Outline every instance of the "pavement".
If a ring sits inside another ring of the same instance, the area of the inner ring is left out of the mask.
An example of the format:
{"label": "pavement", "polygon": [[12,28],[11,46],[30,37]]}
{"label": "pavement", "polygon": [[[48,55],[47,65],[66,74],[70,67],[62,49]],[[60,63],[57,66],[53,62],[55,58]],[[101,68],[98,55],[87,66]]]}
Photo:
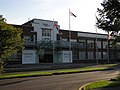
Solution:
{"label": "pavement", "polygon": [[48,63],[44,63],[42,64],[30,64],[26,65],[28,64],[24,65],[23,64],[13,65],[8,65],[5,67],[5,71],[8,73],[17,72],[32,71],[40,71],[49,70],[64,69],[68,69],[79,68],[87,66],[92,66],[97,65],[93,63],[87,64],[88,63],[80,64],[56,64]]}
{"label": "pavement", "polygon": [[119,70],[109,70],[105,71],[100,71],[88,72],[80,73],[68,74],[58,75],[46,76],[36,77],[20,78],[6,79],[0,80],[0,90],[79,90],[79,87],[85,84],[85,83],[96,82],[94,81],[104,80],[108,80],[112,78],[114,78],[119,74]]}
{"label": "pavement", "polygon": [[[6,73],[19,72],[23,72],[28,71],[26,72],[31,71],[43,71],[50,70],[65,69],[73,69],[76,68],[74,69],[88,66],[93,67],[97,67],[95,68],[99,67],[97,68],[102,67],[108,67],[110,66],[105,66],[102,64],[91,63],[87,63],[73,64],[56,64],[48,63],[44,63],[42,64],[30,64],[26,65],[22,64],[14,65],[8,65],[5,67],[5,71]],[[109,67],[113,69],[114,68],[118,69],[116,68],[120,67],[120,63],[118,63],[116,67]]]}
{"label": "pavement", "polygon": [[[47,64],[38,64],[36,65],[24,65],[10,66],[7,67],[7,71],[10,72],[14,72],[19,71],[17,72],[21,71],[19,72],[24,71],[28,71],[26,70],[30,71],[33,70],[31,71],[36,70],[48,70],[61,69],[65,69],[63,68],[67,69],[65,68],[69,69],[73,68],[71,69],[76,68],[78,68],[87,66],[96,67],[108,67],[103,65],[89,64],[63,64],[59,65]],[[94,89],[95,90],[120,90],[120,87],[116,87],[112,88],[108,88]],[[118,63],[117,66],[113,67],[110,68],[119,69],[120,67],[120,63]]]}

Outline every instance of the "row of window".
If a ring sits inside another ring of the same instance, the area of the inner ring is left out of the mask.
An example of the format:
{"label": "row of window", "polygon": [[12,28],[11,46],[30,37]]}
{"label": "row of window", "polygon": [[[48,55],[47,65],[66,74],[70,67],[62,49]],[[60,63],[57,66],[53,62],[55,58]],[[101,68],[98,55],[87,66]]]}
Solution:
{"label": "row of window", "polygon": [[[87,48],[94,48],[94,41],[90,40],[87,40]],[[25,38],[25,42],[28,43],[34,40],[30,38],[32,37],[28,36],[23,37]],[[79,40],[79,44],[82,46],[86,47],[86,40]],[[101,41],[97,41],[97,48],[101,48]],[[103,48],[107,48],[107,44],[109,44],[105,41],[103,41]],[[44,38],[44,40],[50,40],[49,36],[48,38],[46,38],[48,37]],[[71,40],[71,42],[72,42],[72,41]]]}
{"label": "row of window", "polygon": [[[87,57],[88,60],[94,60],[94,54],[95,56],[94,52],[90,51],[92,52],[87,52],[87,56],[86,56],[86,52],[84,51],[80,51],[79,54],[79,59],[82,60],[86,60],[86,57]],[[108,59],[108,52],[97,52],[95,57],[98,59]],[[120,53],[117,53],[117,55],[116,55],[115,54],[114,52],[111,52],[110,54],[110,58],[113,59],[117,57],[116,56],[117,56],[118,59],[120,59]]]}
{"label": "row of window", "polygon": [[[51,30],[49,29],[43,29],[42,32],[42,37],[47,37],[45,38],[50,37],[51,37]],[[94,41],[92,40],[87,40],[87,47],[90,48],[94,48]],[[79,44],[85,46],[86,44],[86,40],[80,40],[77,42],[81,43]],[[108,45],[107,41],[103,41],[103,48],[107,48],[107,43]],[[101,48],[101,41],[97,41],[97,48]],[[77,41],[76,39],[75,41]],[[64,42],[64,39],[63,40]],[[72,41],[71,40],[71,42],[72,42]]]}
{"label": "row of window", "polygon": [[[96,54],[96,58],[98,59],[102,59],[102,53],[103,53],[103,59],[107,59],[108,57],[108,53],[106,52],[98,52]],[[86,60],[86,52],[85,51],[81,51],[80,53],[79,51],[79,59],[82,60]],[[89,61],[89,59],[92,60],[90,59],[94,60],[94,52],[87,52],[87,57]]]}
{"label": "row of window", "polygon": [[[102,41],[96,41],[97,43],[97,48],[102,48],[103,45],[103,48],[107,48],[108,42],[106,41],[100,42]],[[87,40],[87,48],[94,48],[95,45],[93,44],[95,44],[94,41],[95,40]],[[86,40],[79,40],[79,43],[82,45],[86,45]]]}
{"label": "row of window", "polygon": [[[42,32],[42,37],[47,37],[45,38],[50,37],[51,37],[51,30],[49,29],[43,29]],[[92,40],[87,40],[87,47],[90,48],[94,48],[94,41]],[[85,46],[86,44],[86,40],[80,40],[77,42],[81,43],[79,44]],[[107,48],[107,43],[108,45],[107,41],[103,41],[103,48]],[[101,41],[97,41],[97,48],[101,48]],[[77,41],[76,39],[75,41]],[[64,39],[63,40],[64,42]],[[71,41],[72,43],[72,40]]]}

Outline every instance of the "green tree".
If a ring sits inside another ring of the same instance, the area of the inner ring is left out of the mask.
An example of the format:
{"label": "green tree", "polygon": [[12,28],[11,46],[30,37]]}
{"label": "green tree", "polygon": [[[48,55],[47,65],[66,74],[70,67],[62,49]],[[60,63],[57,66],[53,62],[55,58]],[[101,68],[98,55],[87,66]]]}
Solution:
{"label": "green tree", "polygon": [[0,18],[0,72],[2,72],[3,68],[4,60],[8,58],[12,55],[16,53],[21,50],[22,50],[23,46],[23,39],[21,38],[22,30],[18,28],[16,28],[12,26],[11,25],[6,23],[5,21],[5,17],[4,19],[1,15]]}
{"label": "green tree", "polygon": [[111,32],[111,36],[112,34],[115,38],[114,43],[117,42],[119,42],[120,41],[119,34],[118,34],[120,30],[120,0],[103,0],[102,4],[101,2],[102,9],[98,8],[97,11],[98,13],[96,26],[99,28],[108,32]]}

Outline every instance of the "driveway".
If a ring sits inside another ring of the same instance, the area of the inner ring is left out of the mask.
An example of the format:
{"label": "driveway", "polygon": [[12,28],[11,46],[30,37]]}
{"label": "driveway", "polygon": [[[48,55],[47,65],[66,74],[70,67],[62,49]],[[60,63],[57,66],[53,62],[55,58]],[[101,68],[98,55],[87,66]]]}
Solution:
{"label": "driveway", "polygon": [[110,70],[106,71],[100,71],[90,72],[80,73],[70,74],[58,75],[48,76],[36,77],[22,78],[18,78],[10,79],[0,80],[0,90],[78,90],[80,86],[81,86],[86,83],[99,80],[105,80],[116,77],[119,73],[119,70]]}

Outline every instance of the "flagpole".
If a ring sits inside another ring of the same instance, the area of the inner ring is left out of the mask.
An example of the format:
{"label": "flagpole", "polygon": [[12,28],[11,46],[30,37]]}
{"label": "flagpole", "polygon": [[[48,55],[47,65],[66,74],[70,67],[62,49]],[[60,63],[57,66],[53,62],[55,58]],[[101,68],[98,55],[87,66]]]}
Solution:
{"label": "flagpole", "polygon": [[54,64],[54,18],[53,20],[53,66]]}
{"label": "flagpole", "polygon": [[[99,63],[98,60],[98,55],[97,57],[98,53],[97,42],[98,41],[97,36],[97,27],[95,24],[96,35],[96,55],[95,53],[96,57],[96,63],[98,64]],[[95,23],[96,25],[97,20],[96,22],[96,18],[95,19]],[[96,16],[97,18],[96,14],[95,12],[95,18]]]}
{"label": "flagpole", "polygon": [[96,34],[96,62],[98,65],[98,55],[97,57],[98,53],[97,42],[98,41],[97,38],[97,28],[95,24]]}
{"label": "flagpole", "polygon": [[71,38],[71,34],[70,29],[71,31],[71,27],[70,23],[71,25],[70,20],[70,8],[69,10],[69,47],[70,59],[69,63],[71,63],[71,40],[70,42]]}

